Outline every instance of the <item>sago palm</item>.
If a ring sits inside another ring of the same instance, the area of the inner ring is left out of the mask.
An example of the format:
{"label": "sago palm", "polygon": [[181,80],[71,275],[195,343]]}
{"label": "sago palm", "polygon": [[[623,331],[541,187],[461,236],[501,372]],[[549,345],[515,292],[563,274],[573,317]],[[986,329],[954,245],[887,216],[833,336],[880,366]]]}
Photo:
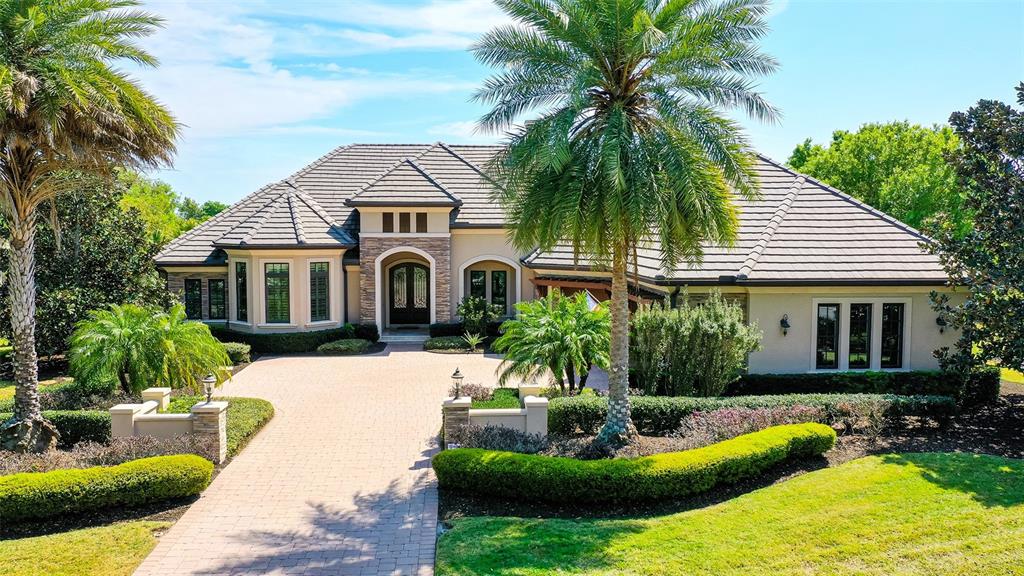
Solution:
{"label": "sago palm", "polygon": [[41,416],[37,386],[37,360],[35,348],[35,309],[34,252],[35,225],[41,209],[62,191],[56,173],[66,168],[107,173],[112,166],[145,167],[167,164],[172,157],[178,127],[172,116],[125,73],[112,66],[120,60],[146,66],[155,65],[155,59],[135,44],[137,39],[153,33],[161,20],[134,8],[138,3],[132,0],[6,0],[0,3],[0,213],[8,222],[10,233],[8,288],[10,299],[16,397],[13,417],[0,427],[0,447],[16,450],[42,450],[55,445],[57,431]]}
{"label": "sago palm", "polygon": [[639,247],[659,248],[665,268],[700,264],[705,244],[731,245],[738,225],[733,195],[757,196],[751,153],[738,125],[722,113],[736,107],[761,120],[772,121],[778,113],[756,91],[751,78],[774,71],[777,63],[758,49],[757,40],[766,33],[766,0],[496,0],[516,22],[489,32],[472,48],[481,62],[504,69],[485,83],[475,98],[494,107],[479,122],[484,130],[507,133],[507,145],[489,166],[500,200],[509,215],[511,240],[520,250],[548,249],[563,241],[596,266],[610,268],[612,332],[608,419],[599,436],[607,442],[620,442],[633,434],[628,396],[628,271]]}

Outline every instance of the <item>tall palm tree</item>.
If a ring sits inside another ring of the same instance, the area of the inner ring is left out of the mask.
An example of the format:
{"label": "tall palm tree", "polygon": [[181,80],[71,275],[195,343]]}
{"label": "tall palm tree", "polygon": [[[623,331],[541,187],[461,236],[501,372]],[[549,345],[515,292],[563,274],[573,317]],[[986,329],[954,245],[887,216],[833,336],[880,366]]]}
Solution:
{"label": "tall palm tree", "polygon": [[170,163],[179,127],[169,112],[138,86],[127,74],[112,67],[115,62],[124,61],[154,67],[156,60],[135,44],[137,39],[151,34],[162,21],[137,9],[135,0],[6,0],[0,3],[0,214],[9,222],[10,240],[8,285],[10,298],[16,398],[13,418],[0,425],[0,447],[21,451],[46,449],[54,444],[58,433],[41,415],[37,387],[37,358],[35,348],[35,316],[34,247],[35,225],[41,209],[62,191],[56,174],[65,167],[107,173],[113,165],[142,168]]}
{"label": "tall palm tree", "polygon": [[[757,40],[766,33],[767,0],[496,0],[516,23],[491,30],[472,48],[479,61],[503,69],[480,88],[475,98],[494,107],[479,121],[483,130],[508,133],[506,148],[489,166],[500,200],[509,214],[512,244],[523,250],[547,249],[566,241],[577,255],[610,268],[612,329],[608,419],[599,436],[607,442],[622,442],[634,434],[628,397],[628,270],[640,247],[660,248],[665,268],[701,262],[704,244],[731,245],[738,225],[733,196],[757,197],[752,155],[738,125],[722,113],[735,107],[760,120],[773,121],[778,113],[757,91],[751,78],[773,72],[777,63],[758,49]],[[517,124],[527,113],[535,116],[523,125]]]}

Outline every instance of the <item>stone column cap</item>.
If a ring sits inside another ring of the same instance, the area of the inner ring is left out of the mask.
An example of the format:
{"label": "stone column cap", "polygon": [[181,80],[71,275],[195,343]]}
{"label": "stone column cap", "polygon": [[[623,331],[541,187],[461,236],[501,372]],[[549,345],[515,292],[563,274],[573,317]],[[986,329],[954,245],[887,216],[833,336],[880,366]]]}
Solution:
{"label": "stone column cap", "polygon": [[196,413],[219,413],[225,411],[228,407],[228,401],[213,401],[207,402],[203,401],[192,406],[191,412]]}
{"label": "stone column cap", "polygon": [[137,413],[142,410],[144,404],[118,404],[109,408],[109,414],[133,414]]}
{"label": "stone column cap", "polygon": [[549,399],[545,397],[541,397],[529,395],[523,399],[523,403],[525,407],[536,406],[547,406],[549,403]]}
{"label": "stone column cap", "polygon": [[464,397],[455,398],[451,397],[447,398],[443,401],[443,406],[447,407],[458,408],[467,408],[471,407],[472,403],[472,398],[468,396],[462,396]]}
{"label": "stone column cap", "polygon": [[155,394],[170,394],[173,388],[167,387],[151,387],[142,391],[143,396],[148,393]]}

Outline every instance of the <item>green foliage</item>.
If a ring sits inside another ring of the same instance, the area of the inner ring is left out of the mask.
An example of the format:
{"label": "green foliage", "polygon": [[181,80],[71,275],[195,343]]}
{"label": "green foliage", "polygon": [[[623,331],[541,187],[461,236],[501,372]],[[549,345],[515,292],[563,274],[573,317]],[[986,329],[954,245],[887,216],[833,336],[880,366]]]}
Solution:
{"label": "green foliage", "polygon": [[125,392],[135,393],[152,386],[199,389],[202,378],[209,374],[217,374],[222,381],[226,376],[221,368],[231,363],[222,344],[215,339],[206,325],[187,320],[183,305],[177,303],[167,312],[128,304],[124,305],[112,305],[109,309],[92,311],[87,319],[78,324],[72,338],[70,365],[76,379],[85,382],[118,381]]}
{"label": "green foliage", "polygon": [[[696,411],[707,412],[723,408],[747,408],[752,409],[797,406],[806,406],[822,410],[828,423],[845,422],[861,413],[866,405],[882,405],[885,418],[895,420],[910,416],[929,418],[938,422],[945,422],[956,413],[957,408],[954,400],[946,396],[906,396],[887,394],[790,394],[784,395],[720,397],[716,398],[641,396],[632,398],[633,420],[639,433],[652,436],[664,436],[676,430],[682,419]],[[548,420],[549,433],[562,435],[595,434],[607,415],[607,398],[594,396],[552,398],[549,403]]]}
{"label": "green foliage", "polygon": [[462,320],[461,324],[465,331],[478,334],[486,334],[489,326],[505,313],[501,306],[495,305],[480,297],[466,296],[457,308],[457,313]]}
{"label": "green foliage", "polygon": [[998,398],[1000,375],[998,368],[990,367],[977,369],[966,379],[961,374],[939,371],[869,371],[797,374],[745,374],[730,385],[725,393],[729,395],[799,394],[818,393],[923,395],[948,396],[958,400],[962,405],[970,406],[994,402]]}
{"label": "green foliage", "polygon": [[484,337],[477,333],[471,333],[467,331],[462,337],[467,346],[471,352],[476,352],[478,347],[485,341]]}
{"label": "green foliage", "polygon": [[338,340],[356,338],[376,342],[379,338],[375,324],[362,325],[345,324],[342,328],[315,331],[265,334],[255,334],[230,330],[218,327],[210,327],[211,333],[219,340],[223,342],[237,342],[249,344],[253,352],[264,354],[306,353],[315,352],[320,345]]}
{"label": "green foliage", "polygon": [[[429,337],[454,336],[462,336],[467,330],[462,322],[452,322],[450,323],[434,323],[429,326]],[[500,333],[501,321],[494,320],[488,323],[485,335],[488,337],[497,337]]]}
{"label": "green foliage", "polygon": [[[275,413],[273,405],[268,401],[256,398],[236,397],[215,397],[215,399],[227,401],[226,420],[227,452],[229,457],[236,456],[264,425],[271,420]],[[172,413],[188,413],[193,405],[205,400],[205,396],[180,396],[173,398],[167,412]]]}
{"label": "green foliage", "polygon": [[[945,226],[931,247],[941,260],[953,284],[966,292],[966,300],[959,304],[952,303],[947,294],[932,294],[937,310],[950,326],[960,331],[960,339],[954,353],[945,348],[938,353],[943,366],[955,371],[964,372],[981,363],[995,363],[1021,371],[1024,367],[1024,245],[1021,241],[1024,234],[1024,111],[998,101],[982,100],[966,111],[954,113],[949,120],[962,143],[961,148],[949,154],[949,161],[966,193],[965,208],[974,214],[974,227],[966,236],[958,237],[954,222]],[[1024,107],[1024,82],[1017,86],[1018,104]]]}
{"label": "green foliage", "polygon": [[822,454],[833,447],[837,435],[830,427],[815,423],[808,423],[773,427],[698,449],[629,459],[581,460],[469,448],[446,450],[435,456],[432,463],[440,485],[444,489],[506,498],[559,503],[577,502],[582,503],[652,501],[677,498],[709,490],[720,484],[733,483],[753,477],[787,460]]}
{"label": "green foliage", "polygon": [[223,344],[225,352],[233,365],[237,365],[251,362],[251,346],[247,344],[235,342],[227,342]]}
{"label": "green foliage", "polygon": [[[75,325],[90,310],[113,304],[131,303],[149,306],[167,307],[175,300],[160,277],[153,260],[160,248],[151,238],[145,224],[136,212],[118,207],[125,190],[119,181],[79,172],[65,171],[58,176],[63,192],[54,203],[54,218],[40,219],[37,225],[36,246],[36,350],[43,356],[65,354]],[[3,304],[0,308],[0,331],[10,331],[9,307]],[[8,297],[6,286],[0,285],[0,302],[6,304]],[[0,275],[4,274],[8,266],[7,257],[0,260]],[[0,235],[7,236],[7,224],[0,218]]]}
{"label": "green foliage", "polygon": [[933,227],[940,219],[950,223],[959,235],[965,233],[971,227],[971,211],[963,209],[964,191],[944,157],[958,148],[959,139],[948,126],[934,126],[929,128],[903,121],[899,122],[865,124],[856,132],[834,131],[829,147],[813,145],[807,140],[795,149],[788,162],[794,169],[818,179],[914,227]]}
{"label": "green foliage", "polygon": [[[69,448],[82,441],[89,441],[101,443],[109,442],[111,435],[111,418],[109,412],[105,411],[83,410],[47,410],[42,412],[43,416],[52,423],[60,434],[59,444],[60,448]],[[0,421],[10,418],[13,414],[0,412]]]}
{"label": "green foliage", "polygon": [[729,384],[737,379],[745,367],[748,354],[759,349],[762,334],[756,324],[747,324],[744,319],[744,311],[738,304],[726,302],[719,292],[713,291],[704,302],[694,305],[685,299],[677,309],[665,309],[660,306],[641,306],[633,316],[630,354],[639,383],[645,394],[715,396],[721,395]]}
{"label": "green foliage", "polygon": [[364,353],[368,350],[372,343],[367,340],[354,338],[342,339],[326,343],[318,346],[317,350],[320,354],[331,355],[356,355]]}
{"label": "green foliage", "polygon": [[467,350],[468,346],[464,338],[460,336],[451,335],[453,336],[443,336],[428,338],[423,345],[424,350],[431,351],[440,351]]}
{"label": "green foliage", "polygon": [[227,208],[226,204],[214,201],[208,201],[200,205],[192,199],[179,195],[168,184],[128,170],[119,170],[118,175],[118,183],[127,190],[119,202],[124,211],[135,210],[145,223],[153,242],[161,246]]}
{"label": "green foliage", "polygon": [[581,292],[566,297],[553,288],[545,297],[516,304],[517,316],[503,323],[501,329],[502,335],[492,344],[495,350],[504,354],[499,370],[499,382],[504,384],[516,378],[529,382],[545,379],[557,383],[561,390],[572,392],[577,388],[576,375],[580,375],[579,388],[585,386],[587,374],[592,366],[607,368],[609,364],[610,334],[610,317],[604,305],[591,310],[585,294]]}
{"label": "green foliage", "polygon": [[116,508],[132,508],[160,501],[197,495],[208,486],[212,478],[213,466],[208,460],[194,455],[176,455],[140,459],[115,466],[80,469],[70,469],[36,473],[23,473],[0,477],[0,516],[8,522],[15,522],[65,516]]}
{"label": "green foliage", "polygon": [[486,400],[478,400],[474,399],[471,407],[474,409],[517,409],[522,407],[517,389],[509,388],[495,388],[490,398]]}

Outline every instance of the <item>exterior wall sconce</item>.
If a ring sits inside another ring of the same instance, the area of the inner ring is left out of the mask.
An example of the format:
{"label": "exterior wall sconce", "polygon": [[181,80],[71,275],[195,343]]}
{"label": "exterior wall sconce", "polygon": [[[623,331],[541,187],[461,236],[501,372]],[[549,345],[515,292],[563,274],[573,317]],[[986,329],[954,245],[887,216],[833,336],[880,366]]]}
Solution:
{"label": "exterior wall sconce", "polygon": [[788,319],[788,314],[784,314],[780,321],[780,325],[783,335],[786,336],[791,326]]}
{"label": "exterior wall sconce", "polygon": [[937,316],[939,317],[936,317],[936,323],[939,328],[939,330],[940,334],[944,333],[944,330],[947,325],[947,321],[941,316]]}

